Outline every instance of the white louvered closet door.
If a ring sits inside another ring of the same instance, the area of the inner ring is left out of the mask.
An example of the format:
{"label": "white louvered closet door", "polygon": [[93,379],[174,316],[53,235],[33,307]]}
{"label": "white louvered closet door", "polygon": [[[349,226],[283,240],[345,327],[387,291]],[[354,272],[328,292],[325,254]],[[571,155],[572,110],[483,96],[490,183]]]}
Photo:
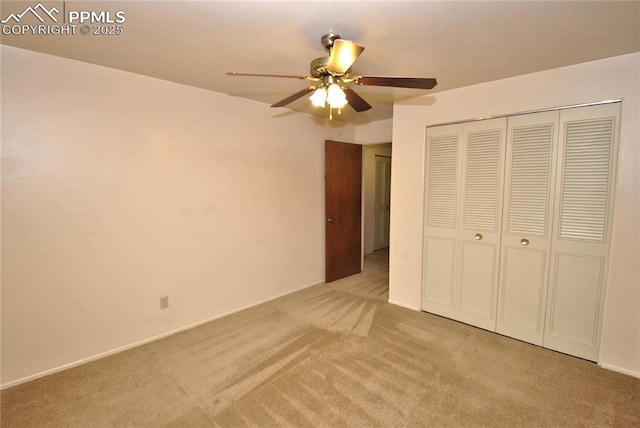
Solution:
{"label": "white louvered closet door", "polygon": [[427,130],[425,161],[426,166],[425,181],[425,204],[424,221],[422,309],[440,315],[451,318],[455,318],[455,274],[458,226],[459,150],[462,126],[457,125],[433,127]]}
{"label": "white louvered closet door", "polygon": [[560,115],[560,129],[557,183],[558,190],[556,195],[550,278],[544,346],[553,349],[590,360],[596,361],[598,357],[611,232],[613,188],[617,143],[617,135],[620,105],[617,103],[563,110]]}
{"label": "white louvered closet door", "polygon": [[460,194],[461,222],[458,240],[459,245],[456,290],[456,319],[495,332],[501,224],[504,165],[504,153],[507,118],[499,118],[487,120],[465,123],[461,157],[461,179]]}
{"label": "white louvered closet door", "polygon": [[422,309],[528,342],[594,361],[598,359],[609,256],[620,103],[613,103],[528,114],[428,128],[426,150]]}
{"label": "white louvered closet door", "polygon": [[555,159],[559,112],[552,111],[509,117],[508,123],[503,230],[501,248],[500,282],[496,331],[502,334],[539,345],[543,343],[546,297],[551,241],[553,192],[555,176]]}

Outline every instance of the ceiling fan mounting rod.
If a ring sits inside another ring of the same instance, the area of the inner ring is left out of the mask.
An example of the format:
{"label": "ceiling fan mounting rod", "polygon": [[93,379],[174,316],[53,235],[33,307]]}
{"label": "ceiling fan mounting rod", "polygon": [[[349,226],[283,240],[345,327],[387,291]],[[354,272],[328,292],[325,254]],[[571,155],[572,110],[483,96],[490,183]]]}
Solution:
{"label": "ceiling fan mounting rod", "polygon": [[341,36],[333,33],[329,33],[324,35],[321,37],[321,43],[325,49],[329,52],[330,52],[335,40],[340,39],[341,39]]}

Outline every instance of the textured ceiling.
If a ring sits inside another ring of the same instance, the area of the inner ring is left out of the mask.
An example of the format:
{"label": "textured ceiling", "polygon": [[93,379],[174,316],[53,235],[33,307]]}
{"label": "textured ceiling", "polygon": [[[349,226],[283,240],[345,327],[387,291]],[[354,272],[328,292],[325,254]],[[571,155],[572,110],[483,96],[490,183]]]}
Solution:
{"label": "textured ceiling", "polygon": [[[364,123],[391,118],[393,102],[421,95],[518,75],[640,51],[640,1],[588,1],[440,1],[283,1],[197,1],[55,2],[41,1],[46,6],[58,5],[65,10],[126,11],[123,35],[104,36],[88,35],[2,35],[1,43],[163,79],[271,104],[305,87],[308,83],[303,80],[225,76],[226,71],[276,73],[308,75],[310,61],[326,54],[320,43],[322,34],[334,32],[367,48],[352,68],[356,74],[420,77],[437,77],[439,84],[431,91],[375,87],[356,87],[357,92],[374,107],[369,111],[357,114],[347,107],[340,119],[354,123]],[[2,1],[1,18],[38,3]],[[321,114],[304,97],[282,110]]]}

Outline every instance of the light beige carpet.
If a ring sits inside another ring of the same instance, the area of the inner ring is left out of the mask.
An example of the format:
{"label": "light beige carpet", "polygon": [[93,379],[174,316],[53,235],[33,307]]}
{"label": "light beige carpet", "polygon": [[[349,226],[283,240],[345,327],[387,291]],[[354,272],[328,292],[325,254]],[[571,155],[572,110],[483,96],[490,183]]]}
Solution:
{"label": "light beige carpet", "polygon": [[594,364],[425,313],[415,312],[388,304],[388,267],[385,252],[367,256],[364,273],[329,284],[322,284],[150,344],[3,391],[1,427],[232,427],[253,426],[386,427],[493,426],[516,427],[640,427],[640,380],[603,369]]}

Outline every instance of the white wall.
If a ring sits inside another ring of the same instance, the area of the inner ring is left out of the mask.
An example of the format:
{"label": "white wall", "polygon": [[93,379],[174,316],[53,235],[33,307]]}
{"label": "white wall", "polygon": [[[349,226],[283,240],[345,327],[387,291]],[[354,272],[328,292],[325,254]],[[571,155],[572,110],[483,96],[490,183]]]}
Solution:
{"label": "white wall", "polygon": [[[268,105],[159,80],[10,47],[2,46],[2,383],[4,387],[166,334],[324,280],[324,140],[355,141],[355,127],[299,114],[282,116]],[[169,295],[170,308],[159,310],[159,296]]]}
{"label": "white wall", "polygon": [[622,114],[612,248],[601,352],[599,363],[603,366],[640,377],[640,208],[640,155],[639,121],[640,115],[640,53],[628,55],[512,78],[439,93],[413,100],[408,104],[399,103],[394,106],[393,137],[392,201],[390,259],[390,301],[416,310],[420,308],[421,282],[424,149],[425,126],[440,123],[614,99],[622,99]]}
{"label": "white wall", "polygon": [[355,143],[366,145],[371,144],[382,144],[392,142],[393,119],[389,119],[387,120],[383,120],[356,126],[355,135]]}

